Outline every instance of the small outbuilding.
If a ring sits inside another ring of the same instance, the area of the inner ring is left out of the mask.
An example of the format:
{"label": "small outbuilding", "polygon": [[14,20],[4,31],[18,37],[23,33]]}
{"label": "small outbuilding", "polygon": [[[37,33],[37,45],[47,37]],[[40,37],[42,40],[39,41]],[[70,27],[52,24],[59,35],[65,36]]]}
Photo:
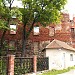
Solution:
{"label": "small outbuilding", "polygon": [[75,49],[74,48],[70,46],[66,43],[62,41],[56,40],[57,39],[53,40],[50,44],[47,45],[43,51],[44,51],[44,55],[45,57],[49,57],[49,70],[54,69],[58,69],[56,70],[67,68],[75,65]]}

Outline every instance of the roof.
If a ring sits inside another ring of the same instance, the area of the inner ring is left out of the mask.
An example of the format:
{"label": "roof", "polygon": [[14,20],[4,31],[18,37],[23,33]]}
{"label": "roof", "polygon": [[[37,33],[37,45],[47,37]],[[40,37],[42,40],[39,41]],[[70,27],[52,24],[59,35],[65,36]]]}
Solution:
{"label": "roof", "polygon": [[54,48],[52,49],[58,48],[62,48],[70,50],[75,51],[75,48],[72,47],[66,43],[62,41],[56,40],[57,39],[54,40],[44,48],[46,49],[50,49]]}

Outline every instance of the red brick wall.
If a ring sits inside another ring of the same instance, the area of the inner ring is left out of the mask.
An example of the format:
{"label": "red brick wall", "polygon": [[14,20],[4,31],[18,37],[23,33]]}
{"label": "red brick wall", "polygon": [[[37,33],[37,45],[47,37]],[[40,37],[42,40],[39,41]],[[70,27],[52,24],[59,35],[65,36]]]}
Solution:
{"label": "red brick wall", "polygon": [[[57,39],[65,41],[69,41],[69,38],[71,38],[70,33],[70,28],[69,15],[67,14],[63,14],[63,20],[61,24],[62,29],[61,29],[60,33],[57,29],[57,31],[55,31],[55,36],[50,37],[49,34],[49,29],[44,27],[40,27],[40,34],[38,35],[33,35],[33,30],[29,37],[29,39],[33,41],[33,42],[36,41],[45,41],[55,39]],[[19,27],[17,24],[17,33],[15,34],[10,34],[8,30],[6,34],[5,36],[5,39],[10,40],[18,40],[22,39],[22,25],[21,24],[23,23],[19,23]],[[0,37],[1,39],[2,32],[1,30],[0,33]]]}
{"label": "red brick wall", "polygon": [[[54,25],[49,25],[52,26],[55,28],[55,35],[53,36],[49,36],[49,27],[44,27],[40,26],[40,31],[39,35],[33,35],[33,30],[31,33],[28,39],[32,41],[31,43],[32,45],[32,42],[36,42],[49,41],[53,41],[51,40],[56,39],[67,42],[74,42],[75,40],[75,38],[72,38],[71,32],[70,29],[72,27],[71,24],[69,17],[69,14],[64,14],[66,13],[62,14],[62,19],[60,24],[59,24],[61,28],[60,30],[56,29],[56,26]],[[14,34],[9,34],[9,32],[8,30],[5,36],[5,39],[10,40],[8,41],[13,40],[18,40],[22,39],[22,29],[23,31],[22,27],[22,23],[19,23],[18,27],[17,25],[17,33],[13,35]],[[1,30],[0,33],[0,37],[1,39],[2,32]],[[75,27],[75,22],[74,25],[73,27]],[[74,43],[73,46],[75,47]],[[75,18],[74,19],[75,21]]]}

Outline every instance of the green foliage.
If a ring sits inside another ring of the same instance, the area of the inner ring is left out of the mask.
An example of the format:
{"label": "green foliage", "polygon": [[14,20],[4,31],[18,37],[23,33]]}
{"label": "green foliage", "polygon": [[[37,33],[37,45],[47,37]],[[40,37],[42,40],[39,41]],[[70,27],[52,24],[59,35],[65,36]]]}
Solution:
{"label": "green foliage", "polygon": [[22,74],[24,74],[28,73],[29,70],[26,68],[21,68],[20,66],[16,67],[15,65],[15,75]]}
{"label": "green foliage", "polygon": [[[21,19],[21,20],[23,24],[23,39],[21,40],[25,41],[23,43],[23,48],[22,46],[24,52],[25,49],[25,42],[27,38],[28,40],[28,37],[32,30],[34,26],[34,25],[39,23],[43,26],[46,26],[50,24],[51,23],[58,23],[60,20],[60,12],[62,8],[63,8],[66,3],[66,0],[19,0],[22,1],[23,6],[24,7],[19,9],[21,13],[20,17],[21,16],[22,16]],[[27,26],[29,30],[26,30]]]}
{"label": "green foliage", "polygon": [[13,16],[18,17],[20,14],[20,12],[19,12],[17,7],[11,7],[14,0],[4,0],[0,1],[0,29],[4,30],[3,29],[9,30],[10,28],[9,27],[9,23],[12,19]]}
{"label": "green foliage", "polygon": [[[6,26],[9,24],[5,21],[9,21],[7,20],[12,18],[12,16],[15,16],[19,18],[17,19],[20,19],[23,23],[24,24],[30,27],[32,27],[30,26],[34,23],[32,22],[36,23],[40,22],[43,26],[45,26],[51,23],[58,23],[60,20],[60,14],[61,8],[62,10],[65,4],[66,4],[66,0],[19,0],[22,1],[23,5],[24,8],[20,8],[20,12],[17,7],[15,7],[11,9],[10,9],[12,4],[14,0],[0,0],[0,16],[2,20],[3,20],[0,25],[0,29],[4,29],[3,28],[7,29],[9,28],[6,28],[10,26]],[[3,22],[3,25],[2,23]],[[5,23],[7,24],[4,24]]]}
{"label": "green foliage", "polygon": [[[0,44],[1,45],[0,50],[0,55],[4,53],[2,50],[7,49],[5,45],[3,44],[4,42],[4,37],[6,33],[7,30],[10,30],[10,24],[11,24],[15,23],[16,25],[16,20],[14,23],[12,18],[13,16],[18,17],[18,15],[19,11],[18,11],[17,7],[12,7],[13,1],[15,0],[0,0],[0,30],[2,30],[2,32]],[[12,49],[14,49],[13,46]]]}
{"label": "green foliage", "polygon": [[[75,69],[75,66],[71,67],[66,68],[68,69],[58,70],[52,69],[52,70],[44,73],[41,75],[55,75],[67,72],[71,70],[71,69]],[[40,74],[39,73],[39,75],[40,75]]]}
{"label": "green foliage", "polygon": [[6,75],[7,67],[5,59],[2,58],[4,57],[0,57],[0,74],[2,75]]}
{"label": "green foliage", "polygon": [[8,30],[9,29],[7,25],[8,25],[7,21],[3,21],[1,18],[0,23],[0,29],[5,30],[5,29]]}
{"label": "green foliage", "polygon": [[29,22],[34,20],[35,18],[35,23],[39,22],[44,25],[46,25],[52,23],[58,23],[60,19],[60,10],[63,9],[64,5],[66,4],[66,0],[22,0],[22,2],[24,7],[25,8],[21,10],[22,16],[23,14],[22,18],[23,24],[24,22],[27,23],[25,22],[29,23]]}
{"label": "green foliage", "polygon": [[[23,47],[24,51],[25,49],[25,42],[32,30],[34,26],[34,25],[39,23],[44,26],[49,25],[51,23],[58,23],[60,20],[60,14],[61,8],[62,10],[65,4],[66,4],[66,0],[19,0],[22,1],[23,6],[24,7],[19,9],[16,7],[12,7],[13,1],[15,0],[1,0],[0,3],[0,29],[4,29],[4,31],[8,30],[9,28],[10,30],[9,25],[12,18],[12,16],[18,17],[18,19],[22,21],[23,25],[23,41],[24,41],[23,43],[24,47],[23,45],[24,49]],[[26,31],[26,27],[28,27],[29,30]],[[4,37],[5,33],[4,34],[2,38]]]}

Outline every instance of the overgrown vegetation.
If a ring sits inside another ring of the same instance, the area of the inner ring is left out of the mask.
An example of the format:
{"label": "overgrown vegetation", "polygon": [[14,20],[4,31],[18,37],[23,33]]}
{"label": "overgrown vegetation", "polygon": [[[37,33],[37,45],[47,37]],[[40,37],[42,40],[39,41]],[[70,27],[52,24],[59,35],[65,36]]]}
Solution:
{"label": "overgrown vegetation", "polygon": [[0,57],[0,75],[6,75],[7,69],[7,67],[6,58],[2,57]]}
{"label": "overgrown vegetation", "polygon": [[[41,26],[46,26],[52,23],[54,24],[55,22],[55,24],[60,22],[61,15],[61,11],[64,7],[65,3],[66,5],[67,0],[18,0],[16,1],[21,1],[22,3],[23,8],[19,8],[15,7],[12,6],[15,0],[0,0],[0,30],[2,30],[1,34],[2,33],[0,40],[1,38],[0,45],[1,45],[0,48],[0,55],[2,55],[1,53],[3,50],[3,42],[4,42],[6,38],[5,39],[6,31],[10,30],[10,24],[14,23],[16,22],[12,21],[12,18],[15,17],[21,21],[19,22],[22,22],[23,23],[22,28],[23,26],[22,31],[22,40],[21,38],[22,42],[22,56],[25,56],[26,42],[28,38],[29,35],[33,29],[33,28],[36,24],[36,26],[43,25]],[[28,27],[28,31],[27,29]]]}
{"label": "overgrown vegetation", "polygon": [[[42,74],[41,75],[57,75],[58,74],[64,73],[70,71],[71,69],[75,69],[75,66],[74,67],[68,67],[67,69],[63,69],[63,70],[55,70],[55,69],[53,69],[50,71],[45,72]],[[39,74],[40,75],[40,74]]]}

